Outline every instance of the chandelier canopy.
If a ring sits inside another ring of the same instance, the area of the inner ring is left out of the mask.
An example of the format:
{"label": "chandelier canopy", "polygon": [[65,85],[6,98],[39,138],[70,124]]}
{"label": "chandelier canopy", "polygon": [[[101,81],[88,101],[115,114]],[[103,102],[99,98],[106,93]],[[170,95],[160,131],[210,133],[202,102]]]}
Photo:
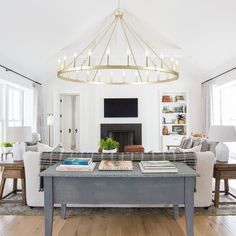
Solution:
{"label": "chandelier canopy", "polygon": [[116,85],[127,84],[152,84],[168,82],[176,80],[179,78],[179,67],[178,62],[171,58],[164,57],[162,54],[158,54],[133,28],[124,17],[124,12],[121,8],[117,8],[114,13],[114,16],[111,22],[103,28],[89,44],[79,53],[74,53],[73,56],[68,57],[64,56],[58,59],[59,67],[57,74],[58,78],[69,81],[83,83],[106,84]]}

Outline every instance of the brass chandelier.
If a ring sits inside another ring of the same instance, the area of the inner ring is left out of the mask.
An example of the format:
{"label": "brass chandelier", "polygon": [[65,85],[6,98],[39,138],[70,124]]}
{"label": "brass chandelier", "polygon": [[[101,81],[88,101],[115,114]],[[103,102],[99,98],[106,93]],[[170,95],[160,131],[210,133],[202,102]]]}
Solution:
{"label": "brass chandelier", "polygon": [[[74,53],[73,56],[68,57],[64,56],[58,59],[59,67],[57,74],[58,78],[69,81],[83,83],[119,85],[134,84],[155,84],[173,81],[179,79],[179,67],[178,62],[171,58],[164,57],[162,54],[158,54],[133,28],[124,17],[124,12],[121,8],[117,8],[114,13],[114,16],[111,22],[103,28],[91,42],[79,53]],[[117,40],[118,36],[123,34],[122,40]]]}

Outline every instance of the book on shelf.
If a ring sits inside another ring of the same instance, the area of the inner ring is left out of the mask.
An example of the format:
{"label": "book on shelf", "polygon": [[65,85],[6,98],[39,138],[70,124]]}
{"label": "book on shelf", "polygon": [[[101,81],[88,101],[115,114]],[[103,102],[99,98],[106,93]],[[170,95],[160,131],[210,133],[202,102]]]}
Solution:
{"label": "book on shelf", "polygon": [[90,158],[67,158],[63,160],[62,163],[64,165],[84,165],[86,166],[90,164],[91,162],[92,164],[92,159]]}
{"label": "book on shelf", "polygon": [[62,164],[56,167],[56,171],[73,171],[84,172],[88,171],[86,172],[91,172],[95,169],[96,163],[91,162],[89,165],[64,165]]}
{"label": "book on shelf", "polygon": [[107,161],[103,160],[103,162],[102,160],[99,166],[99,170],[105,171],[109,170],[120,171],[128,171],[133,170],[133,166],[131,161]]}
{"label": "book on shelf", "polygon": [[140,168],[142,173],[177,173],[178,171],[174,164],[169,161],[141,161],[139,164]]}

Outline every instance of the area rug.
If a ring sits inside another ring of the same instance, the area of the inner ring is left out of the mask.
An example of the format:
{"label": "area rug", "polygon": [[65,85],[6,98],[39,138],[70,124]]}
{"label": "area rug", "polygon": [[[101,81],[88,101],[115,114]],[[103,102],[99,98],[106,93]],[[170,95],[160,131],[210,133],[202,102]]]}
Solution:
{"label": "area rug", "polygon": [[[158,215],[169,214],[167,215],[173,214],[173,208],[67,208],[67,216],[81,216],[85,215],[89,216],[94,215],[105,215],[113,214],[121,215],[119,214],[126,215]],[[20,215],[27,216],[44,215],[44,209],[39,207],[30,208],[29,206],[23,206],[20,204],[12,204],[6,203],[8,204],[0,204],[0,215]],[[213,206],[206,208],[195,208],[195,215],[213,216],[217,216],[236,215],[236,205],[225,205],[218,208]],[[60,215],[60,208],[55,208],[54,215]],[[180,208],[180,215],[184,215],[184,208]],[[21,196],[16,196],[13,198],[18,198]]]}

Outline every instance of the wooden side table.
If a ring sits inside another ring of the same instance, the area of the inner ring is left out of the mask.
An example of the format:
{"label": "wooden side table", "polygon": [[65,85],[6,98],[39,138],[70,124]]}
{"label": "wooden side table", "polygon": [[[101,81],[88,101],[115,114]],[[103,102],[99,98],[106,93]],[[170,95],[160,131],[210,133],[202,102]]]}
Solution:
{"label": "wooden side table", "polygon": [[[215,162],[213,176],[215,179],[215,186],[214,197],[213,202],[215,207],[217,207],[222,204],[222,205],[229,204],[236,204],[236,200],[235,201],[223,202],[225,201],[221,202],[219,200],[220,193],[225,193],[225,195],[229,195],[236,199],[236,197],[235,195],[229,192],[229,187],[228,180],[231,179],[236,179],[236,160],[230,158],[228,162]],[[224,189],[222,192],[220,189],[220,181],[223,180],[224,180]]]}
{"label": "wooden side table", "polygon": [[[3,203],[17,203],[21,202],[23,204],[21,205],[26,205],[26,190],[25,177],[25,173],[23,161],[16,161],[10,160],[8,161],[1,161],[0,163],[0,167],[3,167],[2,178],[0,186],[0,204]],[[3,195],[6,179],[13,179],[13,191],[8,194],[4,196]],[[20,200],[13,200],[5,199],[12,194],[15,194],[20,191],[22,191],[22,199]],[[17,187],[17,183],[18,179],[21,179],[22,189],[23,190],[18,190]]]}

